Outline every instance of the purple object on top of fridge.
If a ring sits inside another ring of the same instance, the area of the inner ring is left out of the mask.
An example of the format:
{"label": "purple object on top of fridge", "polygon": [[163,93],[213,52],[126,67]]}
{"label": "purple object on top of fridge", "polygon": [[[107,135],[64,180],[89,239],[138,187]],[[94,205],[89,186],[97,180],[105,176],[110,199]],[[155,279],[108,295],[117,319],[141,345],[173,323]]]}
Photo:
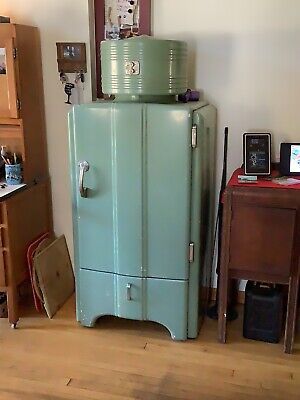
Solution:
{"label": "purple object on top of fridge", "polygon": [[186,102],[193,101],[199,101],[200,96],[200,92],[195,90],[187,89],[187,90],[184,94],[180,94],[178,97],[178,100],[181,102],[188,103]]}

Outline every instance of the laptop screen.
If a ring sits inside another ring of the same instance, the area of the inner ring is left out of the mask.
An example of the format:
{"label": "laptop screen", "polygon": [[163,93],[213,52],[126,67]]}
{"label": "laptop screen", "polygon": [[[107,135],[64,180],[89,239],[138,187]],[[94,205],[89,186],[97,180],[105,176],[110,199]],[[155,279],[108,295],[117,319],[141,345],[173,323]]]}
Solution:
{"label": "laptop screen", "polygon": [[295,144],[297,145],[291,145],[291,149],[290,164],[290,172],[299,173],[300,173],[300,144]]}

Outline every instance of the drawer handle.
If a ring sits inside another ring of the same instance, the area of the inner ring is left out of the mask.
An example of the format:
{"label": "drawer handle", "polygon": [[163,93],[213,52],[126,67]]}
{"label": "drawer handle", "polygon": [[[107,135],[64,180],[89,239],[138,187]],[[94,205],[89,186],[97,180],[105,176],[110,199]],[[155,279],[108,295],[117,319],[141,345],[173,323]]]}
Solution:
{"label": "drawer handle", "polygon": [[130,283],[129,282],[126,286],[127,300],[130,301],[132,300],[131,293],[132,284]]}

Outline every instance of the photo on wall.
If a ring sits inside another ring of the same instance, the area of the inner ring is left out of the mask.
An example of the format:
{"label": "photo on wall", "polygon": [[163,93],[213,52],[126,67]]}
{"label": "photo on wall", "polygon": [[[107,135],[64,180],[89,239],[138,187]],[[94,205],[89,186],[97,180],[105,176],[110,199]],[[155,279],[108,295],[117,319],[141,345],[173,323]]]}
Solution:
{"label": "photo on wall", "polygon": [[105,40],[117,40],[131,37],[139,34],[139,0],[105,0]]}
{"label": "photo on wall", "polygon": [[6,74],[6,59],[5,48],[0,48],[0,74]]}

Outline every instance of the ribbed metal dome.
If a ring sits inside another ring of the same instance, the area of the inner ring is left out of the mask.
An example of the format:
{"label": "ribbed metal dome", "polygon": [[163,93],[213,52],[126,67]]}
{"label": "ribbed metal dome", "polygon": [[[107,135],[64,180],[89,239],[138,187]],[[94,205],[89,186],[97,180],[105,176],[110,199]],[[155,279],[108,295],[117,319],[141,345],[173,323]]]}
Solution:
{"label": "ribbed metal dome", "polygon": [[185,42],[172,40],[163,40],[157,39],[147,36],[141,36],[123,40],[114,40],[102,41],[101,46],[102,84],[102,89],[105,94],[140,96],[172,96],[183,93],[187,90],[187,46]]}

